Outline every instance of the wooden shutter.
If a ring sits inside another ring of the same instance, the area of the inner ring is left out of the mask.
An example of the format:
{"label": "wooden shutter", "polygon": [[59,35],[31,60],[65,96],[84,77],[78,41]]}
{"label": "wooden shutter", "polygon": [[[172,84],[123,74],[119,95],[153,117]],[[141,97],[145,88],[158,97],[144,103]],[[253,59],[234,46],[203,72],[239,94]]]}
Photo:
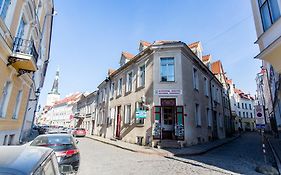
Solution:
{"label": "wooden shutter", "polygon": [[184,124],[184,110],[183,106],[176,106],[176,117],[175,130],[175,134],[178,140],[184,140],[184,133],[185,129]]}
{"label": "wooden shutter", "polygon": [[153,109],[153,116],[154,120],[153,127],[152,131],[153,139],[161,139],[161,106],[154,106]]}

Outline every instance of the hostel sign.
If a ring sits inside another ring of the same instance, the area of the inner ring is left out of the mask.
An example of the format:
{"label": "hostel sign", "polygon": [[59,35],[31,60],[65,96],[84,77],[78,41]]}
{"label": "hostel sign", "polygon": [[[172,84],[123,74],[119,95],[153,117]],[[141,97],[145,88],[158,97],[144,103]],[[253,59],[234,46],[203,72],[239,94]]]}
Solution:
{"label": "hostel sign", "polygon": [[156,95],[181,95],[182,94],[182,90],[178,89],[157,89],[159,90],[155,90],[154,93]]}

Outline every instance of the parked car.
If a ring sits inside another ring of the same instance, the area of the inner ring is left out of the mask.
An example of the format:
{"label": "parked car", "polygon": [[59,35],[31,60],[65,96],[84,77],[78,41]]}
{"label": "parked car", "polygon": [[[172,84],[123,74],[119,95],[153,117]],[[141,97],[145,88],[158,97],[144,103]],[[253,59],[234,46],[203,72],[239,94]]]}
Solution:
{"label": "parked car", "polygon": [[86,134],[86,130],[83,128],[76,128],[72,131],[72,135],[75,137],[79,136],[80,137],[84,137]]}
{"label": "parked car", "polygon": [[67,174],[72,172],[72,167],[68,165],[63,165],[59,167],[54,151],[50,148],[34,147],[26,145],[21,146],[1,146],[0,153],[1,160],[0,163],[0,174],[11,175],[38,175],[45,174],[52,175]]}
{"label": "parked car", "polygon": [[76,145],[77,141],[75,141],[71,134],[47,134],[45,135],[40,135],[33,140],[30,145],[33,146],[42,146],[52,148],[55,152],[59,165],[71,165],[74,171],[77,172],[79,167],[80,155],[79,151]]}

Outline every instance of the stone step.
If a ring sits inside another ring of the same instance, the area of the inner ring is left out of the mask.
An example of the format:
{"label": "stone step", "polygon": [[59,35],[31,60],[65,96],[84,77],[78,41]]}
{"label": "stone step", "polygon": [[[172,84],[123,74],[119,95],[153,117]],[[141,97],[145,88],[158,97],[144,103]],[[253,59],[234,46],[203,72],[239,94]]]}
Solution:
{"label": "stone step", "polygon": [[181,144],[177,141],[173,140],[161,140],[161,141],[158,146],[161,148],[181,148]]}

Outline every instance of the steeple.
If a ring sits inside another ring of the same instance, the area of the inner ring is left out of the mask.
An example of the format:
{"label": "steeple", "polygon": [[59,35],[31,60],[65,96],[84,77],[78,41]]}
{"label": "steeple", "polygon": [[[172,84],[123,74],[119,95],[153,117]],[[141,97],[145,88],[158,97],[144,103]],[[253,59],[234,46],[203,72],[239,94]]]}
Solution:
{"label": "steeple", "polygon": [[56,72],[56,74],[53,84],[51,91],[50,90],[49,94],[55,94],[60,95],[60,93],[58,91],[58,85],[59,81],[58,83],[59,79],[59,67]]}

